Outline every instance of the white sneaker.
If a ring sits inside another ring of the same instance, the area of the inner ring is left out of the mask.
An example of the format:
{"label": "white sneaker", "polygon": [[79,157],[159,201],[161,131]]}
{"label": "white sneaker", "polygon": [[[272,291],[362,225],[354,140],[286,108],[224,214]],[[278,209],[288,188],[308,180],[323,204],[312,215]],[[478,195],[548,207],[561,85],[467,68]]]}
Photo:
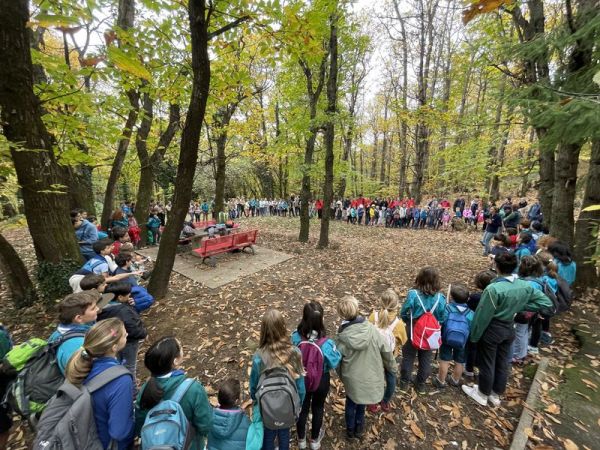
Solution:
{"label": "white sneaker", "polygon": [[306,449],[307,447],[307,441],[306,437],[302,439],[298,439],[298,448],[302,450]]}
{"label": "white sneaker", "polygon": [[539,354],[539,350],[538,347],[536,347],[528,346],[528,354],[535,355]]}
{"label": "white sneaker", "polygon": [[463,392],[475,401],[482,406],[487,406],[488,396],[482,394],[479,390],[478,385],[474,385],[471,387],[466,385],[462,385]]}
{"label": "white sneaker", "polygon": [[493,392],[488,396],[488,401],[495,407],[499,407],[501,403],[501,401],[498,394],[497,394]]}
{"label": "white sneaker", "polygon": [[319,434],[318,438],[314,440],[310,439],[310,450],[319,450],[321,447],[321,442],[325,434],[324,426],[322,426]]}

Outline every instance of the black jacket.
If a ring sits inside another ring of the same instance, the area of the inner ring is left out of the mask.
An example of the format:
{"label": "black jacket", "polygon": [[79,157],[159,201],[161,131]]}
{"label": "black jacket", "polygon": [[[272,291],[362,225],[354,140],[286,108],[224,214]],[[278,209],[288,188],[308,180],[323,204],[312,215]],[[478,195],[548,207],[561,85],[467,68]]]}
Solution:
{"label": "black jacket", "polygon": [[117,318],[123,321],[126,330],[128,334],[127,341],[131,341],[140,340],[146,338],[147,332],[141,319],[139,314],[133,306],[121,303],[111,302],[98,314],[98,321],[104,320],[110,318]]}

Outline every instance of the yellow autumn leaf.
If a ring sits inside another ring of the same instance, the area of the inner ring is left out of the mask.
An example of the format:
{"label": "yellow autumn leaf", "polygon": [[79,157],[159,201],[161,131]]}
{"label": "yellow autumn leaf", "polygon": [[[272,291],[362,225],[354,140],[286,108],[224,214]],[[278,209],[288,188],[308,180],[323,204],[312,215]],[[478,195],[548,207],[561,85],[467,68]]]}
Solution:
{"label": "yellow autumn leaf", "polygon": [[146,68],[142,63],[133,56],[129,55],[119,48],[114,46],[110,46],[107,53],[110,61],[118,68],[137,77],[150,81],[152,77],[151,73]]}

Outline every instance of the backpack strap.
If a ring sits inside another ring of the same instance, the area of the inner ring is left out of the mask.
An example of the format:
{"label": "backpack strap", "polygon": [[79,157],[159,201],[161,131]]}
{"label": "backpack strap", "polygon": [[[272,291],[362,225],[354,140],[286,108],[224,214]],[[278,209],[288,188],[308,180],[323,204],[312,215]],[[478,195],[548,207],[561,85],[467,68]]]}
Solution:
{"label": "backpack strap", "polygon": [[436,297],[437,297],[436,301],[434,305],[430,311],[433,314],[439,303],[440,299],[440,293],[438,293]]}
{"label": "backpack strap", "polygon": [[190,378],[186,378],[178,387],[177,389],[170,399],[171,400],[177,402],[175,403],[180,403],[182,399],[192,385],[194,381],[194,379]]}
{"label": "backpack strap", "polygon": [[393,334],[393,332],[397,325],[399,321],[399,319],[397,316],[390,325],[389,324],[387,329],[390,330]]}
{"label": "backpack strap", "polygon": [[88,392],[92,393],[98,390],[114,380],[124,375],[130,375],[131,377],[131,373],[125,366],[119,365],[115,365],[105,370],[93,378],[86,384],[84,385]]}

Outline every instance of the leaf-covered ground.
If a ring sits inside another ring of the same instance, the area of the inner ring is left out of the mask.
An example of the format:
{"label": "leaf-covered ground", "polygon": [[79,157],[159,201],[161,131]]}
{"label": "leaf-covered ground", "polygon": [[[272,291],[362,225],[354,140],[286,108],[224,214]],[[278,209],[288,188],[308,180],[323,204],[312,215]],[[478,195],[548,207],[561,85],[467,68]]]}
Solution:
{"label": "leaf-covered ground", "polygon": [[[278,308],[285,314],[290,331],[298,324],[304,302],[315,299],[324,305],[329,334],[334,335],[338,324],[335,301],[347,293],[357,296],[366,315],[377,303],[378,295],[390,286],[403,297],[411,286],[419,268],[428,265],[439,267],[443,284],[460,281],[471,285],[475,274],[486,267],[488,261],[481,257],[480,234],[470,231],[459,233],[436,231],[359,227],[337,222],[332,224],[330,250],[316,250],[319,222],[312,221],[310,242],[304,245],[297,242],[298,221],[292,218],[245,219],[242,227],[259,229],[259,244],[295,255],[291,259],[272,268],[238,280],[216,290],[211,290],[174,273],[169,295],[143,316],[150,335],[140,351],[140,361],[149,342],[168,334],[179,336],[184,346],[186,371],[200,379],[207,388],[212,402],[216,404],[216,388],[221,380],[231,377],[242,380],[246,399],[251,356],[257,347],[261,315],[269,308]],[[396,393],[391,413],[367,415],[368,432],[361,442],[344,439],[343,386],[334,376],[325,414],[326,435],[322,449],[355,449],[454,448],[469,449],[508,448],[533,376],[535,366],[513,369],[505,401],[496,409],[478,407],[454,387],[439,391],[430,386],[426,395]],[[0,300],[3,321],[13,328],[17,342],[31,336],[48,336],[54,328],[54,313],[39,306],[20,311],[14,310],[5,291]],[[541,353],[556,356],[558,364],[565,364],[575,351],[575,341],[570,332],[569,315],[554,326],[556,342]],[[33,249],[25,229],[6,233],[18,250],[33,266]],[[537,419],[535,433],[539,433],[538,442],[551,442],[548,435],[553,437],[551,416],[555,408],[551,407]],[[19,449],[26,448],[27,432],[18,426],[13,429],[10,448]],[[142,365],[141,381],[147,375]]]}

